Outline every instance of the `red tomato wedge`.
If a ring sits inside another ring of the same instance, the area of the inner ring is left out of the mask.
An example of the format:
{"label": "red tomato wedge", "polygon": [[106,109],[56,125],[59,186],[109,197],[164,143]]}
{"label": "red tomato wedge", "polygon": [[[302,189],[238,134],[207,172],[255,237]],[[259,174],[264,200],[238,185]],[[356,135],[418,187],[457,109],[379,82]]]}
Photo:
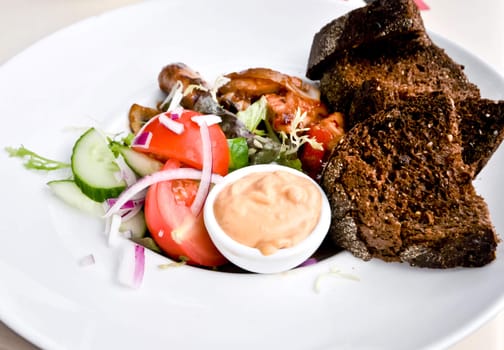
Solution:
{"label": "red tomato wedge", "polygon": [[[180,134],[175,133],[159,122],[159,117],[155,117],[145,125],[141,132],[147,133],[151,133],[152,137],[150,142],[147,148],[133,145],[132,148],[137,151],[145,153],[149,153],[162,160],[175,159],[196,169],[202,169],[203,156],[202,155],[202,144],[199,126],[190,119],[194,116],[201,115],[200,113],[189,110],[184,110],[180,118],[175,120],[184,125],[184,131]],[[212,172],[222,175],[227,175],[230,160],[228,144],[225,135],[219,125],[214,124],[208,127],[211,139],[213,160]]]}
{"label": "red tomato wedge", "polygon": [[[157,183],[148,189],[144,209],[147,226],[154,240],[167,255],[176,260],[187,258],[190,264],[212,267],[223,265],[227,261],[213,244],[204,225],[202,211],[197,217],[192,213],[190,207],[195,197],[198,187],[198,181],[190,180],[176,180]],[[175,169],[181,167],[181,163],[175,160],[168,160],[163,169]]]}

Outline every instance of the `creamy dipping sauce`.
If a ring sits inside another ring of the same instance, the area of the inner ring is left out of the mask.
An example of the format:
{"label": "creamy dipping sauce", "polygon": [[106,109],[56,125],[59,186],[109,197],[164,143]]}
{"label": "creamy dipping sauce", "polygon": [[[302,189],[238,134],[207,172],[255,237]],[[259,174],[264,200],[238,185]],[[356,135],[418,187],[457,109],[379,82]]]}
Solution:
{"label": "creamy dipping sauce", "polygon": [[319,221],[322,202],[322,196],[319,189],[309,179],[283,171],[267,172],[252,173],[228,185],[217,195],[214,205],[214,215],[219,225],[228,236],[240,243],[260,250],[263,255],[271,255],[279,249],[293,246],[301,241],[311,233]]}

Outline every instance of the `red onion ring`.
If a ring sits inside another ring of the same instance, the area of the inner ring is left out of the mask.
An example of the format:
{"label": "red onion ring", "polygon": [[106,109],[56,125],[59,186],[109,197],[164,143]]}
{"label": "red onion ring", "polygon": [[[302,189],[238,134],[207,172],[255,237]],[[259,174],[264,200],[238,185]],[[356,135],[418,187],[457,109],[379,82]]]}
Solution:
{"label": "red onion ring", "polygon": [[207,122],[203,119],[197,119],[196,123],[197,122],[200,128],[200,132],[202,144],[202,149],[203,159],[201,180],[194,200],[190,208],[193,215],[198,216],[202,209],[210,188],[213,164],[212,146],[208,127]]}
{"label": "red onion ring", "polygon": [[135,244],[135,265],[133,279],[133,286],[136,288],[140,287],[142,283],[144,275],[145,267],[145,249],[142,245]]}
{"label": "red onion ring", "polygon": [[[126,202],[134,197],[138,193],[149,187],[151,185],[160,182],[181,179],[201,180],[202,176],[202,171],[190,168],[181,168],[175,169],[162,170],[150,175],[148,175],[140,179],[134,184],[123,191],[111,208],[104,215],[105,218],[109,217],[118,211]],[[210,182],[217,183],[222,179],[222,176],[215,174],[211,174]]]}

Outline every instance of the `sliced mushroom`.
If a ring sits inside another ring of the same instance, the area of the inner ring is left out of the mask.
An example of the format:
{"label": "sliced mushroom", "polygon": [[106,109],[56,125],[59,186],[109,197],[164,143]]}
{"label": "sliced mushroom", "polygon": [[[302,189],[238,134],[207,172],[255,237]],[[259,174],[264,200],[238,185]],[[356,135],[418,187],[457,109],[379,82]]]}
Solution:
{"label": "sliced mushroom", "polygon": [[129,125],[132,132],[136,134],[142,127],[145,123],[153,117],[161,112],[157,109],[142,106],[138,104],[133,104],[130,109],[129,114]]}

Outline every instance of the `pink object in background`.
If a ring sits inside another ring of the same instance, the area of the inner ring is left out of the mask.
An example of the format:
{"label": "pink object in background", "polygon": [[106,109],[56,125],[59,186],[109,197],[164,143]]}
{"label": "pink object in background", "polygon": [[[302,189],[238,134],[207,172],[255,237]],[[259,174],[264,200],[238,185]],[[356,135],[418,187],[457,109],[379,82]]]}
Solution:
{"label": "pink object in background", "polygon": [[[428,5],[422,0],[414,0],[419,10],[428,10],[430,9]],[[364,0],[365,3],[368,4],[375,0]],[[345,1],[349,1],[347,0],[342,0]]]}
{"label": "pink object in background", "polygon": [[429,10],[429,6],[422,0],[415,0],[415,2],[416,4],[420,11],[421,10]]}

